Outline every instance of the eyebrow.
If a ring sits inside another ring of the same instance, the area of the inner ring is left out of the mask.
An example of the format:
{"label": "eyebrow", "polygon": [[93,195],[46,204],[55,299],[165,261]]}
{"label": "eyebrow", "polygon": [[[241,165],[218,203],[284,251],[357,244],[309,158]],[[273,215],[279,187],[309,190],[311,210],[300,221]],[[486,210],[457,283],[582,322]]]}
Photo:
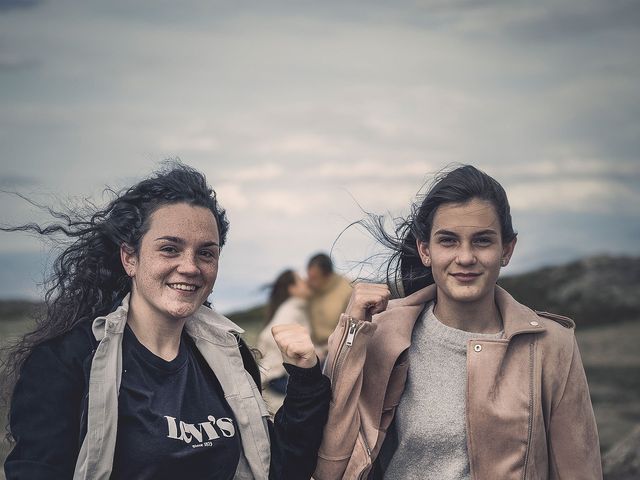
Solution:
{"label": "eyebrow", "polygon": [[[481,231],[473,233],[473,236],[492,235],[498,235],[498,234],[495,230],[491,229],[486,229]],[[435,232],[434,235],[451,236],[456,237],[459,235],[454,232],[442,229]]]}
{"label": "eyebrow", "polygon": [[[169,241],[178,244],[182,245],[186,243],[182,238],[171,236],[163,236],[155,239],[155,241]],[[205,242],[199,246],[203,247],[215,246],[219,247],[219,244],[216,242],[210,241],[209,242]]]}

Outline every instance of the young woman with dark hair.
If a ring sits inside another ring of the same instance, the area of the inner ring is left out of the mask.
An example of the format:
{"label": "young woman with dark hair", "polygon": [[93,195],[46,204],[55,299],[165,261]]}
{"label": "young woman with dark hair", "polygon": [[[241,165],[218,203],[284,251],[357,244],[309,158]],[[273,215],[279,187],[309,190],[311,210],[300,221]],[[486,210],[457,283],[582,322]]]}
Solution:
{"label": "young woman with dark hair", "polygon": [[279,274],[271,288],[267,309],[266,325],[258,336],[257,347],[262,357],[259,362],[262,370],[262,377],[264,384],[280,395],[285,393],[288,380],[288,375],[283,366],[280,351],[271,332],[273,327],[280,325],[299,325],[309,330],[309,318],[307,300],[311,294],[309,287],[303,279],[292,270],[286,270]]}
{"label": "young woman with dark hair", "polygon": [[207,300],[216,281],[221,250],[225,243],[229,224],[213,190],[200,172],[174,161],[165,168],[119,194],[104,208],[89,215],[73,212],[66,214],[49,211],[58,221],[46,227],[33,224],[3,230],[22,230],[48,236],[59,234],[70,241],[56,260],[45,298],[46,308],[36,328],[10,350],[3,367],[10,398],[10,434],[15,444],[4,465],[7,479],[151,479],[191,477],[217,479],[308,479],[312,473],[331,394],[328,380],[321,374],[309,334],[301,327],[281,326],[273,332],[291,378],[286,402],[272,423],[261,396],[259,371],[249,349],[239,336],[242,329],[209,307]]}
{"label": "young woman with dark hair", "polygon": [[507,197],[499,182],[469,164],[441,174],[393,234],[385,231],[379,217],[370,228],[393,253],[387,268],[388,283],[408,296],[389,302],[390,292],[386,284],[357,284],[347,308],[329,342],[330,351],[325,370],[332,380],[333,397],[314,479],[527,479],[602,479],[598,437],[586,379],[574,335],[574,321],[557,315],[533,311],[515,300],[496,283],[501,267],[508,265],[517,244]]}

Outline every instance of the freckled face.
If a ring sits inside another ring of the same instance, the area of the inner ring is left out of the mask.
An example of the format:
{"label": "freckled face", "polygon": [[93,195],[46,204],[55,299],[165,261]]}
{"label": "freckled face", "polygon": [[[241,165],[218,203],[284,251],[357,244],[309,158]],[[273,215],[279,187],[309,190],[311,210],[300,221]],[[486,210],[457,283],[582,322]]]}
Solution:
{"label": "freckled face", "polygon": [[149,231],[143,236],[138,255],[122,250],[123,264],[132,277],[131,305],[137,316],[143,315],[161,320],[184,318],[193,314],[203,303],[211,292],[217,276],[220,251],[217,224],[211,211],[203,207],[189,205],[184,202],[160,207],[151,215]]}
{"label": "freckled face", "polygon": [[507,244],[502,243],[499,219],[492,203],[484,200],[474,199],[465,203],[453,203],[441,205],[435,213],[429,242],[417,242],[423,263],[431,266],[439,298],[443,296],[454,302],[475,302],[485,300],[488,296],[493,297],[495,286],[501,267],[507,265],[515,246],[515,239]]}

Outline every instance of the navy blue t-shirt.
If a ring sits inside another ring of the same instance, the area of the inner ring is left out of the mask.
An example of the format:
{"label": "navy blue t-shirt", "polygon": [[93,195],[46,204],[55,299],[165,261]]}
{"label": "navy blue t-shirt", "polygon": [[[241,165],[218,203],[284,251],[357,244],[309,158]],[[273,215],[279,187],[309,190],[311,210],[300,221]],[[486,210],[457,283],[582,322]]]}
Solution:
{"label": "navy blue t-shirt", "polygon": [[232,479],[236,470],[241,449],[241,444],[234,417],[216,377],[187,334],[182,335],[178,355],[173,361],[166,361],[154,354],[141,344],[127,324],[123,340],[123,363],[122,378],[119,396],[118,428],[113,469],[111,479],[174,479],[186,477],[204,479]]}

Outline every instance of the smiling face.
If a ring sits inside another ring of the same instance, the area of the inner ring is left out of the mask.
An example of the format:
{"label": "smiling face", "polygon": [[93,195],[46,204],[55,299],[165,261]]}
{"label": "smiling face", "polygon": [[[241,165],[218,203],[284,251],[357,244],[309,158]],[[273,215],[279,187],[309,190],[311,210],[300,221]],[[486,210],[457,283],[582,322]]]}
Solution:
{"label": "smiling face", "polygon": [[424,264],[431,267],[437,290],[438,300],[469,303],[486,301],[493,298],[495,286],[501,267],[508,263],[515,247],[516,239],[504,245],[501,236],[500,223],[494,207],[491,202],[475,198],[466,203],[450,203],[439,206],[434,216],[429,242],[417,242],[421,258]]}
{"label": "smiling face", "polygon": [[193,314],[204,302],[211,292],[217,276],[220,251],[218,228],[212,212],[206,208],[182,203],[161,206],[151,215],[149,229],[142,239],[137,254],[124,245],[121,249],[121,255],[124,268],[132,278],[132,286],[130,306],[131,311],[136,317],[164,321],[184,318]]}

